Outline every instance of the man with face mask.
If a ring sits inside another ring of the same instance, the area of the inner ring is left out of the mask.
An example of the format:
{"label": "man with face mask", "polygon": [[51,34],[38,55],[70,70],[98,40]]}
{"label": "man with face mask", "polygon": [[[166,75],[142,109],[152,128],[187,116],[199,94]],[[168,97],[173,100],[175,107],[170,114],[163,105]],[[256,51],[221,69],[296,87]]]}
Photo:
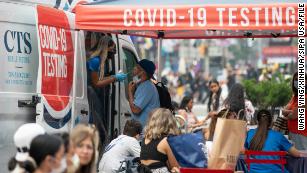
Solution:
{"label": "man with face mask", "polygon": [[148,116],[149,113],[153,110],[160,107],[159,95],[157,90],[154,84],[152,83],[151,78],[152,78],[156,68],[153,62],[146,59],[142,59],[144,60],[139,61],[135,68],[133,72],[134,76],[134,81],[129,83],[128,89],[129,103],[131,110],[133,114],[133,118],[141,122],[142,126],[144,127],[146,123]]}

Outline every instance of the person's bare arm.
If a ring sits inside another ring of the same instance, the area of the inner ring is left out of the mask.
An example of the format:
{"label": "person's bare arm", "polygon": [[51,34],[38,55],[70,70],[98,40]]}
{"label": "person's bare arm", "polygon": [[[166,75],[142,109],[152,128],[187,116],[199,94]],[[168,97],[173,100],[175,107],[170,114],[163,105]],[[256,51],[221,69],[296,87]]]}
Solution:
{"label": "person's bare arm", "polygon": [[[295,108],[292,112],[292,114],[289,114],[288,118],[291,119],[297,119],[298,115],[298,108]],[[305,106],[298,107],[301,108],[305,108],[306,111],[307,109],[307,104],[303,105]]]}
{"label": "person's bare arm", "polygon": [[193,113],[194,118],[197,123],[199,123],[203,124],[203,122],[199,120],[198,119],[196,115],[194,114]]}
{"label": "person's bare arm", "polygon": [[204,119],[200,121],[205,122],[209,119],[217,115],[219,113],[215,111],[210,111],[212,112],[209,112],[205,119]]}
{"label": "person's bare arm", "polygon": [[168,161],[170,169],[173,169],[175,167],[179,168],[179,165],[169,145],[167,141],[167,140],[166,136],[159,144],[157,147],[158,151],[159,151],[167,155],[168,159]]}
{"label": "person's bare arm", "polygon": [[98,73],[96,72],[91,72],[92,85],[97,88],[101,88],[111,84],[112,83],[116,81],[115,77],[111,76],[109,77],[105,77],[100,80],[99,79]]}
{"label": "person's bare arm", "polygon": [[283,115],[287,117],[291,112],[292,114],[292,110],[290,108],[290,102],[291,102],[293,98],[292,98],[288,104],[283,108],[282,113]]}
{"label": "person's bare arm", "polygon": [[301,152],[298,150],[293,146],[289,149],[288,153],[293,156],[296,157],[301,157]]}

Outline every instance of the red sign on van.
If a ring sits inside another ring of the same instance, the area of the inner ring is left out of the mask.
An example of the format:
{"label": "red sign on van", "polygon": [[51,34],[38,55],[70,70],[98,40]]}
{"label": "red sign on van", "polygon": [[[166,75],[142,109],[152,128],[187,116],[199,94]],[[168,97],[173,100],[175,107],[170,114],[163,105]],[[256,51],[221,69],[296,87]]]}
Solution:
{"label": "red sign on van", "polygon": [[41,66],[41,92],[44,97],[47,101],[51,108],[56,111],[61,111],[65,109],[69,103],[70,97],[72,93],[73,75],[74,53],[72,35],[69,22],[65,12],[58,10],[46,7],[41,6],[37,6],[37,25],[39,44],[39,51]]}

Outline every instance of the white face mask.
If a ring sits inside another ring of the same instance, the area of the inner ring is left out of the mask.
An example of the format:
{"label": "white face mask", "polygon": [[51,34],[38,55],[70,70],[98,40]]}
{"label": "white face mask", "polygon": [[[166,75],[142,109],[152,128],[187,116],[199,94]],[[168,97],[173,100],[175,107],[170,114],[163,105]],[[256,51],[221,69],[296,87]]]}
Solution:
{"label": "white face mask", "polygon": [[60,167],[56,168],[51,171],[51,173],[64,173],[65,169],[66,171],[67,166],[66,159],[64,158],[62,158],[61,162]]}
{"label": "white face mask", "polygon": [[67,173],[75,173],[78,169],[80,165],[80,160],[77,154],[73,154],[75,155],[71,158],[72,164],[71,166],[67,167]]}
{"label": "white face mask", "polygon": [[137,75],[133,77],[133,82],[137,84],[141,81],[140,77]]}

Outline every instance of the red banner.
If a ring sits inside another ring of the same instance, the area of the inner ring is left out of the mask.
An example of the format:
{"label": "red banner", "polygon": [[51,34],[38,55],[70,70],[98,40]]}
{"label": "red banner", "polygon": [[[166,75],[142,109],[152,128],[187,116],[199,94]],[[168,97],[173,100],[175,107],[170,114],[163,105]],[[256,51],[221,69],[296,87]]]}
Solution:
{"label": "red banner", "polygon": [[[254,4],[252,5],[214,5],[192,6],[121,6],[99,5],[78,5],[76,8],[76,24],[79,29],[119,32],[125,31],[133,35],[145,35],[151,37],[157,37],[157,31],[163,31],[164,37],[169,38],[184,36],[183,31],[198,31],[197,35],[189,32],[190,37],[196,37],[209,36],[210,34],[202,33],[204,30],[212,32],[220,31],[220,34],[212,34],[211,36],[228,36],[232,37],[237,36],[250,36],[248,32],[255,33],[251,36],[282,36],[296,35],[297,29],[297,16],[298,4]],[[256,33],[260,31],[262,33]]]}
{"label": "red banner", "polygon": [[66,15],[63,11],[58,10],[47,7],[37,6],[37,27],[39,42],[39,47],[41,67],[41,92],[48,103],[53,109],[57,111],[61,111],[66,108],[69,102],[69,97],[71,93],[73,80],[73,71],[74,55],[72,35],[68,19]]}

